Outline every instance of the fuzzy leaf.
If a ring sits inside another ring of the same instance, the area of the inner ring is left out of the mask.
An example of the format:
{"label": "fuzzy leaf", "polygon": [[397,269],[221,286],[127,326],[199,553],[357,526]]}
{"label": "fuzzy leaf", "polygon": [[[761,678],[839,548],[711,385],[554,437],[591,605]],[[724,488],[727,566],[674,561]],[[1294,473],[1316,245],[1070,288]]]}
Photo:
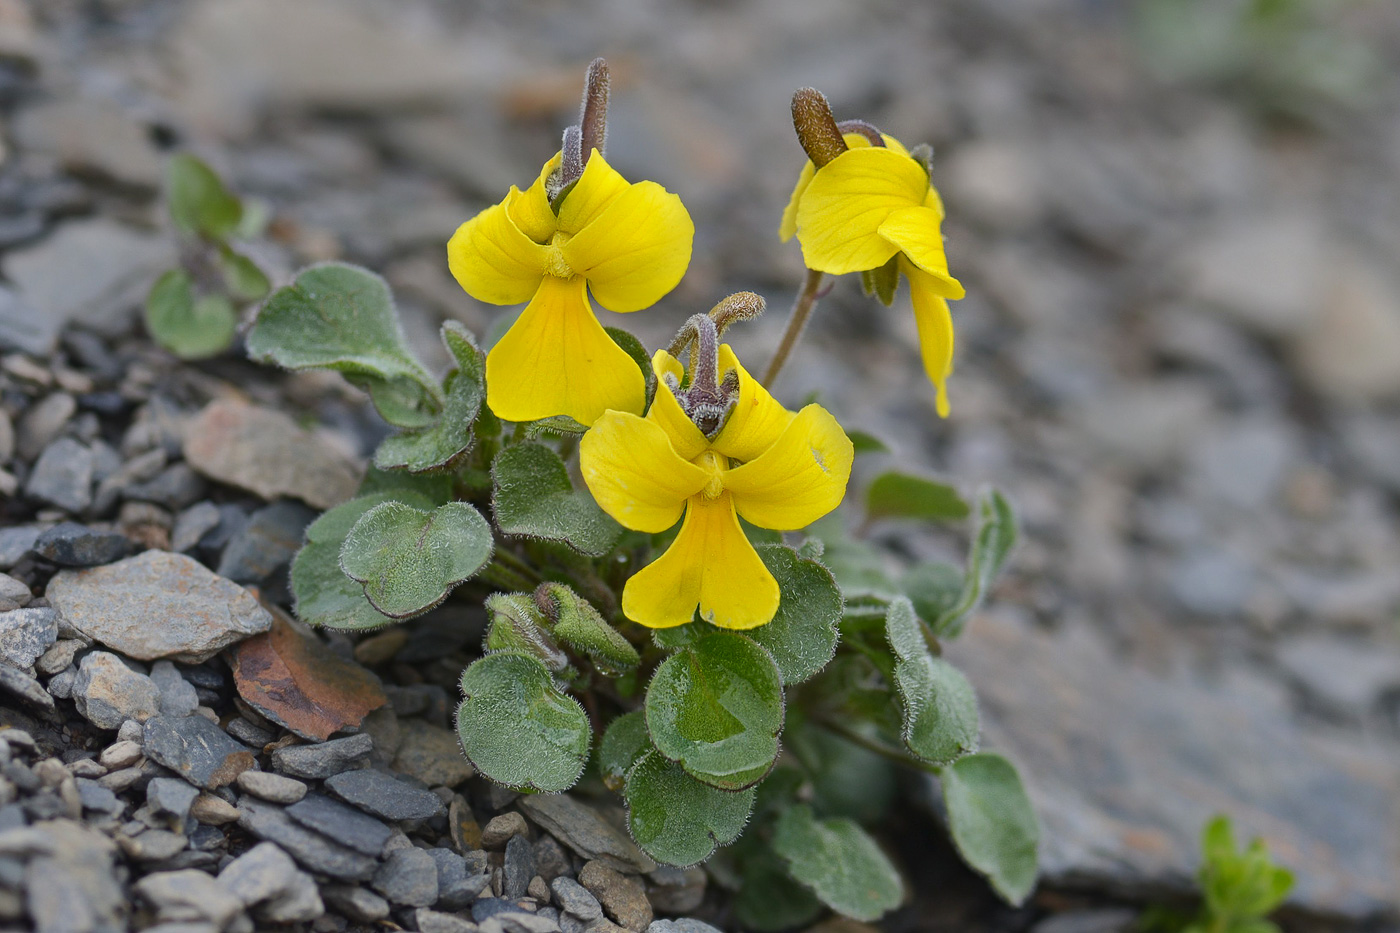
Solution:
{"label": "fuzzy leaf", "polygon": [[340,550],[341,569],[350,577],[364,584],[365,594],[378,611],[398,619],[416,616],[440,604],[453,587],[474,575],[491,557],[493,541],[489,525],[470,504],[452,501],[431,512],[393,501],[372,508],[355,523]]}
{"label": "fuzzy leaf", "polygon": [[407,347],[388,285],[378,275],[355,265],[331,262],[312,266],[299,273],[293,284],[278,290],[261,307],[247,340],[250,359],[274,363],[290,370],[321,368],[334,370],[368,391],[381,416],[400,427],[423,427],[431,422],[440,405],[436,383]]}
{"label": "fuzzy leaf", "polygon": [[624,785],[626,775],[642,756],[653,749],[647,730],[644,711],[639,710],[620,715],[609,724],[600,742],[597,757],[598,769],[606,786],[615,791],[620,791]]}
{"label": "fuzzy leaf", "polygon": [[547,622],[530,595],[519,593],[496,593],[486,599],[484,604],[491,620],[484,644],[487,651],[510,651],[535,657],[553,674],[568,668],[569,658],[547,631]]}
{"label": "fuzzy leaf", "polygon": [[790,548],[780,544],[757,547],[758,554],[779,584],[781,595],[779,607],[772,621],[745,633],[771,654],[778,667],[784,684],[790,685],[803,682],[819,672],[834,656],[843,606],[841,595],[830,572],[818,562],[802,558]]}
{"label": "fuzzy leaf", "polygon": [[954,487],[916,476],[897,472],[886,472],[876,477],[867,490],[866,501],[867,518],[872,521],[883,518],[908,518],[938,521],[955,520],[967,517],[971,513],[968,505]]}
{"label": "fuzzy leaf", "polygon": [[972,545],[962,592],[956,604],[939,616],[933,624],[933,630],[940,637],[956,637],[961,631],[971,613],[978,607],[1003,565],[1017,539],[1018,532],[1015,517],[1007,500],[997,490],[991,490],[982,496],[979,502],[979,523]]}
{"label": "fuzzy leaf", "polygon": [[921,758],[935,764],[945,764],[977,750],[979,719],[975,692],[965,676],[947,661],[931,656],[910,600],[901,596],[891,603],[886,615],[886,636],[897,659],[893,671],[893,679],[900,696],[903,721],[902,738],[911,751]]}
{"label": "fuzzy leaf", "polygon": [[190,360],[207,358],[227,350],[233,342],[238,316],[226,297],[215,294],[195,298],[192,279],[184,270],[174,269],[163,274],[153,285],[145,304],[145,324],[151,337],[180,358]]}
{"label": "fuzzy leaf", "polygon": [[605,330],[609,337],[632,358],[642,372],[645,382],[645,404],[644,409],[649,408],[657,387],[657,381],[650,357],[645,347],[637,337],[626,330],[614,327],[606,327]]}
{"label": "fuzzy leaf", "polygon": [[766,774],[776,757],[784,709],[781,676],[771,656],[748,637],[732,632],[713,632],[678,651],[659,666],[649,686],[645,706],[648,727],[653,743],[668,759],[679,762],[693,776],[722,789],[737,790],[751,786]]}
{"label": "fuzzy leaf", "polygon": [[222,253],[223,272],[224,285],[232,297],[242,302],[249,302],[259,300],[266,296],[271,286],[269,279],[251,259],[231,249],[224,249]]}
{"label": "fuzzy leaf", "polygon": [[942,771],[941,781],[951,836],[964,862],[987,878],[997,893],[1014,906],[1022,903],[1034,887],[1037,873],[1037,850],[1040,833],[1039,823],[1015,767],[999,754],[983,753],[964,757]]}
{"label": "fuzzy leaf", "polygon": [[463,673],[460,686],[465,699],[457,710],[457,728],[464,751],[475,767],[493,781],[517,789],[550,792],[565,791],[577,781],[587,761],[592,735],[587,715],[577,701],[561,693],[547,669],[535,658],[503,651],[485,656],[469,666]]}
{"label": "fuzzy leaf", "polygon": [[782,859],[764,846],[760,851],[748,855],[742,862],[742,886],[734,901],[735,912],[744,929],[770,933],[806,926],[822,912],[822,904],[810,890],[791,877]]}
{"label": "fuzzy leaf", "polygon": [[176,225],[186,233],[201,234],[217,239],[227,237],[236,231],[242,218],[243,209],[240,200],[227,190],[220,178],[206,163],[187,153],[178,153],[170,159],[167,172],[167,196],[169,212]]}
{"label": "fuzzy leaf", "polygon": [[442,413],[431,426],[405,430],[384,440],[376,451],[374,464],[381,469],[404,469],[414,473],[452,470],[470,450],[474,439],[473,429],[485,395],[484,358],[469,331],[456,321],[448,321],[442,326],[442,340],[458,365],[444,380],[445,403]]}
{"label": "fuzzy leaf", "polygon": [[680,766],[654,750],[644,754],[627,776],[624,797],[628,805],[628,828],[640,847],[659,862],[682,867],[697,864],[710,856],[717,845],[726,845],[739,836],[752,810],[755,793],[753,787],[736,793],[718,789],[695,779]]}
{"label": "fuzzy leaf", "polygon": [[596,557],[607,554],[621,533],[621,526],[601,510],[586,489],[575,489],[562,460],[549,448],[537,443],[521,443],[504,449],[496,457],[492,470],[495,488],[493,506],[497,524],[504,534],[560,542],[585,555]]}
{"label": "fuzzy leaf", "polygon": [[541,587],[541,595],[553,609],[545,613],[553,620],[552,632],[555,637],[587,657],[607,675],[615,676],[637,667],[641,660],[635,648],[616,629],[609,625],[592,605],[564,584],[548,583]]}
{"label": "fuzzy leaf", "polygon": [[924,562],[911,567],[900,577],[899,586],[912,602],[920,618],[927,620],[935,620],[955,605],[960,597],[964,578],[962,570],[951,564],[939,562]]}
{"label": "fuzzy leaf", "polygon": [[817,820],[809,806],[799,805],[787,810],[779,817],[773,840],[773,849],[788,862],[789,871],[795,879],[810,887],[821,901],[833,910],[859,921],[873,922],[900,904],[904,893],[898,872],[871,837],[856,822],[842,818]]}

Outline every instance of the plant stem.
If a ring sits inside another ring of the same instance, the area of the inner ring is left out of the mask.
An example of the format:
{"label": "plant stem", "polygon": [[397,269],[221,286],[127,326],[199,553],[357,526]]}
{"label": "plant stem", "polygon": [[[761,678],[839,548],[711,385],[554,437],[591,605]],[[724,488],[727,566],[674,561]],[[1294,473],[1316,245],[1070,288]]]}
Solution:
{"label": "plant stem", "polygon": [[825,718],[812,720],[818,725],[856,745],[893,762],[904,765],[935,775],[941,774],[941,768],[923,761],[874,739],[870,738],[840,722]]}
{"label": "plant stem", "polygon": [[803,284],[794,303],[782,340],[769,365],[762,381],[764,386],[771,389],[776,378],[799,339],[811,314],[815,307],[823,278],[823,273],[809,269]]}

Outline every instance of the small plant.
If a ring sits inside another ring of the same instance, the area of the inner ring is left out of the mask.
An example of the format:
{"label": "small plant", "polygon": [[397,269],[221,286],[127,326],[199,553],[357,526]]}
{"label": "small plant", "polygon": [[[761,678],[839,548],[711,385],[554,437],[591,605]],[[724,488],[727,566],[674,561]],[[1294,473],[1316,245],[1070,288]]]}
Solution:
{"label": "small plant", "polygon": [[152,339],[184,360],[203,359],[223,352],[233,345],[240,309],[267,296],[270,286],[267,277],[250,258],[236,250],[231,241],[257,236],[264,222],[264,212],[233,195],[209,166],[190,154],[173,155],[168,166],[166,193],[169,214],[180,235],[180,266],[163,274],[152,287],[145,305],[145,322]]}
{"label": "small plant", "polygon": [[[887,786],[895,764],[941,775],[950,834],[961,853],[1008,901],[1022,902],[1035,882],[1038,825],[1017,772],[1002,756],[979,752],[977,699],[967,679],[941,656],[940,640],[957,636],[984,597],[1017,539],[1010,505],[993,490],[969,504],[955,488],[904,472],[877,476],[853,531],[839,513],[855,456],[884,446],[868,435],[848,435],[820,403],[790,411],[768,391],[815,303],[820,276],[858,270],[887,304],[902,274],[909,280],[939,410],[946,413],[953,333],[945,299],[962,293],[943,260],[940,206],[924,161],[862,124],[843,136],[821,96],[807,89],[794,99],[795,126],[813,161],[803,173],[783,233],[798,236],[811,267],[781,351],[760,382],[725,337],[765,308],[760,296],[741,292],[690,318],[668,347],[649,354],[632,334],[598,324],[591,302],[625,313],[645,310],[675,288],[688,265],[694,228],[681,200],[652,181],[628,182],[605,161],[608,71],[600,59],[589,68],[581,118],[531,183],[464,223],[448,244],[449,267],[466,291],[482,301],[527,307],[487,352],[462,325],[446,323],[441,337],[455,364],[439,380],[407,349],[386,283],[370,271],[337,262],[310,267],[264,302],[246,339],[251,357],[293,370],[332,369],[363,389],[396,432],[381,444],[359,494],[313,522],[291,571],[298,616],[314,625],[363,632],[425,613],[452,595],[483,604],[490,619],[479,657],[463,671],[457,725],[465,754],[486,778],[525,792],[563,792],[592,764],[605,785],[622,797],[635,841],[658,862],[687,867],[731,845],[711,866],[749,929],[795,926],[827,907],[863,921],[877,918],[903,901],[901,877],[862,824],[881,816],[866,789]],[[873,522],[974,520],[967,567],[924,563],[891,574],[895,561],[863,538]]]}
{"label": "small plant", "polygon": [[1202,836],[1202,864],[1197,875],[1203,897],[1199,910],[1192,916],[1165,910],[1152,910],[1140,924],[1145,933],[1279,933],[1279,927],[1265,918],[1284,902],[1294,883],[1294,877],[1290,871],[1273,863],[1262,840],[1255,838],[1244,851],[1237,851],[1230,819],[1218,815],[1205,826]]}

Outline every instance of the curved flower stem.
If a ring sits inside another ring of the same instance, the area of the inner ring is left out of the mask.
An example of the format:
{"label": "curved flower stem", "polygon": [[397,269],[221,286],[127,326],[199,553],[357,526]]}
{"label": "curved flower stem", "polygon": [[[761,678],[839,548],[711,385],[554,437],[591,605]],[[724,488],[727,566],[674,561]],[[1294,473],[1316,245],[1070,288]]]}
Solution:
{"label": "curved flower stem", "polygon": [[764,387],[770,389],[800,337],[820,295],[824,273],[809,269],[803,284],[794,303],[782,340],[769,365],[762,380]]}

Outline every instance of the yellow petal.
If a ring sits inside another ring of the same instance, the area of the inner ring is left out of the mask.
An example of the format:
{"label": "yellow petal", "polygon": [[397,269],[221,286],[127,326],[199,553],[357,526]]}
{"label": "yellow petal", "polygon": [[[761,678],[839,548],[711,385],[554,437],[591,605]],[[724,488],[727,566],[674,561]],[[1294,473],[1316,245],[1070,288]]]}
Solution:
{"label": "yellow petal", "polygon": [[554,214],[546,190],[546,181],[559,167],[562,156],[557,154],[546,163],[532,185],[525,192],[518,192],[513,188],[511,197],[507,199],[507,210],[517,227],[534,241],[543,244],[549,242],[557,226],[557,219]]}
{"label": "yellow petal", "polygon": [[937,391],[936,408],[940,417],[948,417],[949,405],[945,383],[953,368],[954,330],[947,303],[942,293],[942,283],[902,258],[900,266],[910,283],[911,296],[920,343],[921,354],[926,372]]}
{"label": "yellow petal", "polygon": [[678,456],[663,430],[654,423],[627,412],[609,411],[602,415],[580,442],[580,463],[583,477],[599,506],[626,528],[653,534],[669,529],[680,518],[686,500],[704,488],[709,479],[708,473]]}
{"label": "yellow petal", "polygon": [[577,233],[594,220],[617,197],[630,187],[628,182],[608,164],[601,154],[595,148],[592,152],[582,175],[574,187],[565,195],[558,211],[558,229],[570,235]]}
{"label": "yellow petal", "polygon": [[[790,240],[797,230],[797,211],[800,200],[815,172],[815,165],[809,159],[803,166],[796,185],[782,216],[779,234],[783,242]],[[870,147],[871,143],[863,134],[857,133],[843,134],[848,148]],[[902,154],[907,154],[907,150],[895,138],[882,134],[887,146],[895,149]]]}
{"label": "yellow petal", "polygon": [[733,496],[736,508],[746,520],[761,527],[786,531],[805,527],[837,507],[844,496],[854,456],[853,445],[833,416],[819,405],[811,404],[801,410],[774,444],[758,458],[723,474],[723,485]]}
{"label": "yellow petal", "polygon": [[644,181],[629,186],[610,201],[599,213],[562,246],[563,257],[573,271],[587,277],[594,299],[615,312],[632,312],[651,306],[680,283],[690,260],[694,230],[693,222],[679,198],[653,182]]}
{"label": "yellow petal", "polygon": [[772,398],[765,388],[744,369],[728,344],[721,344],[718,360],[721,379],[729,370],[737,370],[739,377],[739,398],[728,420],[712,442],[712,447],[721,454],[740,461],[751,461],[771,447],[795,416]]}
{"label": "yellow petal", "polygon": [[511,221],[503,204],[497,204],[482,211],[459,227],[448,242],[447,251],[450,270],[458,282],[474,299],[494,304],[514,304],[530,300],[539,285],[545,262],[545,249],[530,239]]}
{"label": "yellow petal", "polygon": [[487,404],[498,417],[510,421],[528,421],[559,415],[569,416],[586,425],[591,425],[608,409],[640,413],[645,401],[645,381],[634,360],[609,337],[595,317],[587,299],[585,282],[580,276],[568,280],[545,275],[529,305],[486,357]]}
{"label": "yellow petal", "polygon": [[941,295],[950,299],[962,298],[966,293],[961,284],[949,274],[940,227],[940,215],[928,206],[907,207],[894,212],[879,226],[879,234],[899,247],[909,261],[934,279]]}
{"label": "yellow petal", "polygon": [[780,602],[779,586],[743,533],[729,495],[723,494],[711,500],[701,495],[690,498],[680,532],[665,553],[626,581],[621,606],[626,617],[647,626],[659,628],[676,626],[690,622],[698,606],[702,617],[716,626],[733,629],[750,629],[771,621]]}
{"label": "yellow petal", "polygon": [[884,264],[899,249],[879,234],[879,226],[896,210],[922,204],[928,188],[928,177],[916,161],[892,149],[869,146],[853,148],[841,154],[817,172],[802,197],[797,210],[797,233],[807,267],[836,275],[876,268]]}
{"label": "yellow petal", "polygon": [[684,368],[681,363],[664,350],[658,350],[653,356],[652,363],[659,385],[646,419],[656,424],[665,432],[677,454],[687,461],[693,460],[709,447],[709,441],[682,409],[677,399],[667,386],[665,378],[668,374],[674,377],[679,384],[684,378]]}

